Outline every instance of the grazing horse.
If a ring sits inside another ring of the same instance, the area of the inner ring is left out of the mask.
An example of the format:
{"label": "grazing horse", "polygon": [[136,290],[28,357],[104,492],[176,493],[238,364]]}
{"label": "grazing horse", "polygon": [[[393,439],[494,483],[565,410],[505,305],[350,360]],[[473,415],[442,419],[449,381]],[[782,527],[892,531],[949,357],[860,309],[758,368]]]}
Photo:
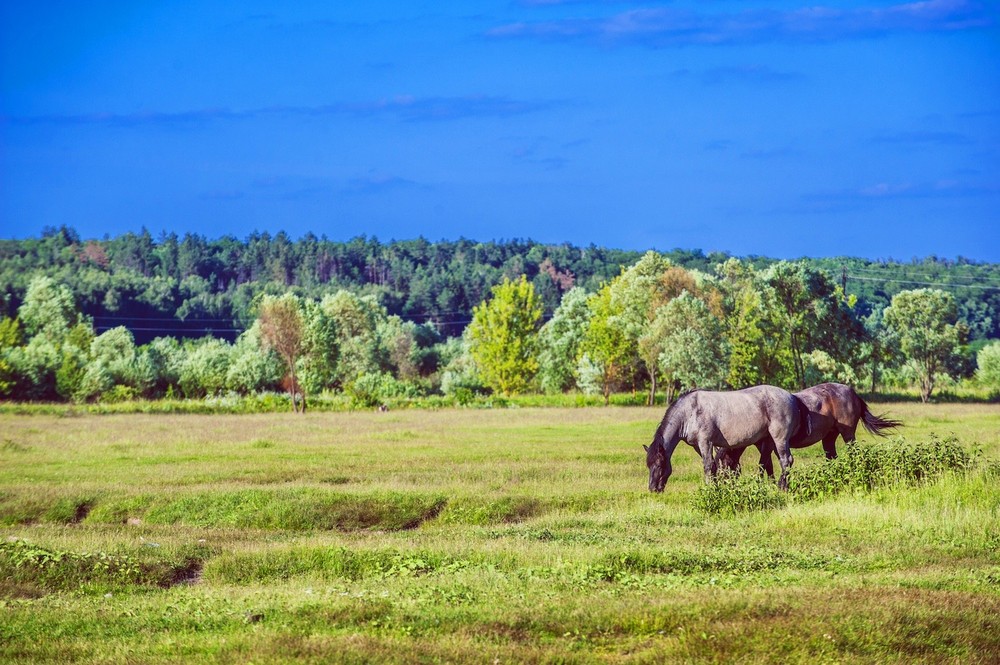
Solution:
{"label": "grazing horse", "polygon": [[672,472],[671,457],[679,441],[683,440],[700,452],[706,478],[713,476],[717,468],[718,457],[724,452],[739,450],[765,440],[773,442],[782,468],[779,487],[787,490],[787,473],[793,462],[789,443],[806,417],[805,406],[788,392],[775,386],[763,385],[730,392],[719,392],[696,390],[680,396],[667,410],[655,433],[651,444],[646,447],[650,491],[661,492]]}
{"label": "grazing horse", "polygon": [[[821,440],[827,460],[837,456],[835,443],[839,434],[845,442],[855,441],[859,421],[869,433],[880,436],[887,436],[889,430],[902,426],[902,422],[873,414],[866,403],[851,386],[837,383],[823,383],[793,394],[808,410],[807,423],[790,441],[790,448],[804,448]],[[776,450],[772,441],[765,439],[756,444],[761,455],[759,465],[772,478],[774,471],[771,454]],[[746,448],[725,450],[718,461],[721,467],[739,471],[739,460]]]}

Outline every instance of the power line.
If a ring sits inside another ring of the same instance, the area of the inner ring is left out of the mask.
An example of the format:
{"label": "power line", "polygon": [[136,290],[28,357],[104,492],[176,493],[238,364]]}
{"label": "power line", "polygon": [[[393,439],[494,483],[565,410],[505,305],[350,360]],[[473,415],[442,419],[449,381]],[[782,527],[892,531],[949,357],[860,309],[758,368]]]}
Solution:
{"label": "power line", "polygon": [[221,319],[182,319],[174,317],[156,317],[134,316],[95,315],[91,318],[97,319],[112,320],[142,321],[175,322],[179,324],[216,323],[232,323],[233,318]]}
{"label": "power line", "polygon": [[[208,333],[235,332],[244,332],[244,329],[210,327],[200,328],[168,328],[144,327],[124,326],[130,331],[154,332],[175,333],[187,333],[204,332]],[[95,326],[95,330],[102,331],[111,330],[119,326]]]}
{"label": "power line", "polygon": [[849,279],[874,282],[887,282],[928,286],[932,286],[940,288],[963,288],[989,290],[1000,290],[1000,286],[990,286],[967,284],[957,284],[937,282],[928,282],[912,280],[907,280],[884,278],[860,277],[849,274]]}
{"label": "power line", "polygon": [[[983,285],[983,280],[979,280],[973,276],[959,276],[960,279],[978,280],[972,283],[956,282],[953,277],[946,283],[962,286],[970,286]],[[848,273],[852,275],[857,274],[880,276],[886,274],[881,272],[868,270],[858,269],[852,270],[848,268]],[[902,275],[908,278],[913,277],[926,280],[939,276],[935,274],[919,274],[905,273]],[[984,286],[993,287],[1000,287],[1000,285],[988,284]],[[893,272],[893,275],[899,276],[899,273]],[[882,279],[892,279],[889,277],[882,277]]]}

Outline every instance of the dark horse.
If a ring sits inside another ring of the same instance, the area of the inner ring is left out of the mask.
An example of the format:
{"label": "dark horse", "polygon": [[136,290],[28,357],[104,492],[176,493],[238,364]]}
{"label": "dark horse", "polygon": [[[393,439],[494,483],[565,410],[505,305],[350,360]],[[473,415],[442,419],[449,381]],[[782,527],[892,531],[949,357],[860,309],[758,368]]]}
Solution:
{"label": "dark horse", "polygon": [[735,451],[765,440],[772,441],[777,452],[782,470],[779,486],[787,490],[787,473],[793,462],[789,442],[806,418],[805,407],[799,400],[783,389],[767,385],[762,385],[731,392],[717,392],[697,390],[682,395],[668,408],[654,435],[651,445],[646,447],[650,491],[661,492],[672,472],[671,457],[679,441],[683,440],[699,451],[707,478],[715,474],[718,456],[727,451]]}
{"label": "dark horse", "polygon": [[[808,412],[808,421],[790,441],[791,448],[803,448],[821,441],[827,460],[837,456],[835,443],[839,434],[845,442],[854,442],[859,421],[872,435],[887,436],[889,430],[902,426],[901,422],[873,414],[866,403],[851,386],[837,383],[824,383],[793,394],[804,404]],[[755,444],[760,452],[760,467],[770,476],[775,475],[771,454],[776,450],[772,441],[765,439]],[[719,466],[735,471],[739,471],[739,460],[746,448],[725,450],[719,460]]]}

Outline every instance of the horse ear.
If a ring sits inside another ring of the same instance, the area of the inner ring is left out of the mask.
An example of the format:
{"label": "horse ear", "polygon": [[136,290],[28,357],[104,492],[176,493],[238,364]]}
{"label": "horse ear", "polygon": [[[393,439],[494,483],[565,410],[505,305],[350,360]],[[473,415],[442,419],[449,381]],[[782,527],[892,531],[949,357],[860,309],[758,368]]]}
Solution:
{"label": "horse ear", "polygon": [[647,445],[643,444],[644,451],[645,450],[648,454],[649,448]]}

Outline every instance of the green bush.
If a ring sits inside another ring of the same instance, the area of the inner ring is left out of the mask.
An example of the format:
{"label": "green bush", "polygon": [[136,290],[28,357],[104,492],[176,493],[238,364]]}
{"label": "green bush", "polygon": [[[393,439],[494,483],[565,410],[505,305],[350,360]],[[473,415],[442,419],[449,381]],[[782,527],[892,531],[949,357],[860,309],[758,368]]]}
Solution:
{"label": "green bush", "polygon": [[779,508],[787,504],[787,495],[779,490],[770,479],[750,474],[742,476],[727,471],[720,474],[713,483],[702,485],[695,496],[694,503],[697,508],[709,514],[730,516],[735,514]]}
{"label": "green bush", "polygon": [[836,459],[802,469],[794,469],[790,474],[789,490],[795,497],[807,500],[822,498],[850,490],[869,491],[879,487],[901,484],[913,484],[938,477],[948,472],[970,470],[975,464],[975,457],[964,450],[954,437],[943,439],[932,437],[927,443],[911,445],[902,440],[846,445]]}
{"label": "green bush", "polygon": [[846,445],[837,458],[803,468],[796,468],[789,472],[789,493],[780,492],[772,480],[753,475],[738,476],[724,471],[715,481],[700,488],[694,498],[695,507],[709,514],[725,516],[784,507],[790,496],[798,500],[808,501],[830,497],[845,491],[871,491],[881,487],[915,484],[936,478],[948,472],[965,472],[975,467],[977,457],[965,451],[954,438],[939,439],[933,436],[927,443],[911,445],[902,440]]}
{"label": "green bush", "polygon": [[420,393],[419,389],[411,383],[398,380],[388,373],[366,373],[359,376],[347,389],[354,405],[361,408],[371,408],[389,403],[395,400],[419,397]]}

